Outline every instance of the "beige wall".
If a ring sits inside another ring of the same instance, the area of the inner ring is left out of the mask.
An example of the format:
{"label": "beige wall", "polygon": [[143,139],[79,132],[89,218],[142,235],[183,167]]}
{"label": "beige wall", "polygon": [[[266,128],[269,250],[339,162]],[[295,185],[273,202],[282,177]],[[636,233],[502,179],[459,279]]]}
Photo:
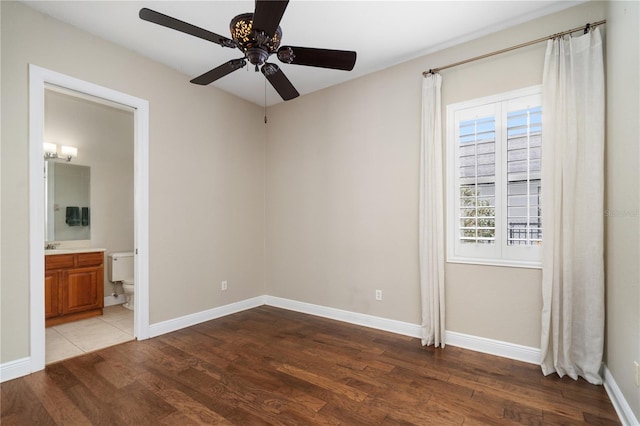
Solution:
{"label": "beige wall", "polygon": [[[29,202],[28,179],[28,67],[30,63],[148,100],[150,105],[150,138],[149,142],[150,204],[150,323],[155,323],[264,294],[264,137],[262,108],[210,87],[205,88],[189,84],[189,77],[32,10],[21,3],[1,2],[2,59],[1,84],[2,108],[2,157],[1,161],[2,245],[0,320],[0,363],[29,356],[29,245],[28,240]],[[220,280],[229,280],[229,291],[221,293]]]}
{"label": "beige wall", "polygon": [[[132,251],[134,247],[134,157],[134,123],[132,111],[116,108],[90,100],[49,90],[45,91],[45,118],[44,135],[46,141],[77,146],[80,155],[71,163],[90,167],[91,224],[90,229],[92,247],[101,247],[107,249],[107,253],[117,251]],[[104,295],[108,296],[114,292],[114,285],[108,281],[107,271],[105,267]],[[121,285],[117,287],[117,292],[122,293]]]}
{"label": "beige wall", "polygon": [[[420,120],[422,71],[578,26],[604,18],[603,4],[590,3],[384,70],[377,73],[270,108],[270,119],[267,132],[267,292],[272,295],[413,323],[420,323],[420,302],[417,247]],[[447,330],[534,347],[540,347],[541,270],[455,264],[449,263],[446,268]],[[499,56],[443,71],[443,105],[529,86],[541,83],[545,43]],[[383,301],[375,302],[375,289],[383,289]]]}
{"label": "beige wall", "polygon": [[640,164],[640,66],[639,62],[640,42],[640,1],[627,2],[607,2],[607,37],[606,41],[607,79],[606,179],[607,183],[605,224],[606,230],[606,277],[607,287],[606,364],[635,414],[636,418],[640,420],[640,390],[634,383],[634,361],[640,362],[640,177],[638,168]]}

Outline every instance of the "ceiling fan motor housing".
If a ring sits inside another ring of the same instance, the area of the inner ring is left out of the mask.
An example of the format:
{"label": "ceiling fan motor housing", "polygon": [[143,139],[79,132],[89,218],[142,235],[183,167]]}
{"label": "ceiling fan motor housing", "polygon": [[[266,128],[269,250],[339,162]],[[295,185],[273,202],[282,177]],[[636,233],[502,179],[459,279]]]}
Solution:
{"label": "ceiling fan motor housing", "polygon": [[238,48],[243,51],[251,64],[256,65],[262,65],[272,53],[275,53],[281,42],[282,32],[279,26],[272,38],[263,31],[253,28],[253,13],[244,13],[233,18],[230,24],[230,30],[232,38],[236,43]]}

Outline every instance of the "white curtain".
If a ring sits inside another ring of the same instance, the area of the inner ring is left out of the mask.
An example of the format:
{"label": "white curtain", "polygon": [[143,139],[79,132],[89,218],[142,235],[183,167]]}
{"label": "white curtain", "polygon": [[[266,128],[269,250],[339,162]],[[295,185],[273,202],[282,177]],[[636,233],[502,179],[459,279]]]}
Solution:
{"label": "white curtain", "polygon": [[441,76],[437,74],[429,74],[423,79],[422,98],[422,129],[420,167],[420,200],[419,245],[422,310],[421,336],[423,345],[445,346],[444,338],[445,326],[444,271],[443,184],[443,168],[441,118]]}
{"label": "white curtain", "polygon": [[602,384],[600,369],[603,355],[604,333],[604,302],[603,215],[604,177],[604,72],[602,43],[599,28],[587,34],[574,38],[549,40],[547,48],[543,76],[542,203],[543,242],[543,306],[542,317],[541,366],[545,375],[555,372],[561,376],[567,375],[575,379],[579,376],[594,384]]}

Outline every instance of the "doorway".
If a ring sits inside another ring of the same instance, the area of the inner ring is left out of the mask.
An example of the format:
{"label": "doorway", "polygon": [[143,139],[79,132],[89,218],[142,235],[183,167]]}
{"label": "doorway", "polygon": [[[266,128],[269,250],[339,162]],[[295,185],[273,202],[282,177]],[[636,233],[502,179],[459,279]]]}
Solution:
{"label": "doorway", "polygon": [[[132,252],[134,245],[133,169],[134,133],[133,118],[134,112],[131,108],[86,95],[78,96],[74,92],[47,85],[45,92],[45,142],[52,153],[45,156],[45,231],[47,247],[55,251],[67,248],[84,250],[105,249],[105,254],[100,256],[103,273],[96,285],[96,297],[105,307],[96,311],[91,298],[83,302],[92,306],[75,307],[71,318],[60,317],[61,310],[68,309],[71,296],[61,288],[60,271],[52,272],[45,266],[45,275],[49,280],[45,287],[45,365],[133,339],[134,311],[123,306],[127,299],[121,284],[110,283],[109,264],[110,254],[116,252]],[[67,219],[68,206],[81,206],[81,220],[75,221]],[[76,155],[67,157],[57,155],[58,146],[65,146]],[[92,294],[89,283],[85,282],[81,294]],[[129,279],[133,280],[133,267]]]}
{"label": "doorway", "polygon": [[134,131],[134,237],[136,297],[135,301],[133,334],[136,339],[145,339],[149,337],[149,297],[148,278],[149,274],[148,235],[148,133],[148,101],[30,64],[29,118],[30,122],[29,152],[30,172],[30,306],[30,359],[32,372],[43,370],[45,363],[44,278],[44,247],[45,243],[44,220],[44,154],[43,150],[44,134],[44,109],[45,89],[55,88],[72,93],[76,96],[102,100],[107,103],[125,106],[133,111]]}

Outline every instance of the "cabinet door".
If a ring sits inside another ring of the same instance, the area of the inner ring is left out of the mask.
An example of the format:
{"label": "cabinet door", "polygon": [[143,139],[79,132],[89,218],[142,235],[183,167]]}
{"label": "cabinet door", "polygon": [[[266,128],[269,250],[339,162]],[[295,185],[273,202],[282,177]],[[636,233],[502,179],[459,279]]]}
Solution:
{"label": "cabinet door", "polygon": [[58,316],[60,313],[60,296],[59,273],[56,271],[47,271],[45,274],[44,288],[45,292],[45,318],[50,318]]}
{"label": "cabinet door", "polygon": [[62,294],[62,308],[63,314],[67,314],[84,311],[89,309],[102,308],[104,303],[103,294],[103,267],[88,267],[71,269],[62,272],[64,284]]}

